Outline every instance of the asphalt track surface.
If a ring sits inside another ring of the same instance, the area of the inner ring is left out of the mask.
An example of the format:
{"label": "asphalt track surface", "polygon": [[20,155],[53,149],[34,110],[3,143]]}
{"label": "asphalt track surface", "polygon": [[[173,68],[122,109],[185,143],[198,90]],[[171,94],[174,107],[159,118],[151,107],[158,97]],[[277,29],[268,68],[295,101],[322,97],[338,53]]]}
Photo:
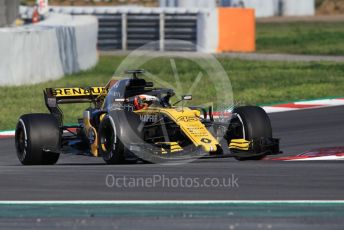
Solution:
{"label": "asphalt track surface", "polygon": [[[105,165],[101,159],[63,155],[56,166],[21,166],[16,158],[13,138],[0,139],[0,200],[343,200],[344,182],[343,178],[344,172],[343,161],[293,162],[269,161],[252,161],[240,162],[233,159],[203,159],[188,164],[172,166],[147,164]],[[68,215],[37,218],[45,212],[32,216],[23,214],[22,220],[11,222],[14,217],[0,212],[0,227],[7,226],[17,228],[23,227],[23,221],[29,223],[28,227],[35,228],[46,227],[50,224],[57,226],[65,224],[79,227],[99,225],[105,228],[120,227],[134,228],[139,225],[144,229],[154,226],[169,229],[176,227],[210,229],[208,228],[243,229],[252,228],[271,229],[271,225],[280,229],[325,229],[341,229],[344,224],[343,204],[336,212],[333,206],[329,209],[307,207],[314,212],[299,216],[294,214],[300,207],[293,207],[289,209],[284,206],[276,207],[280,211],[284,211],[295,215],[274,215],[274,208],[268,205],[263,207],[251,207],[244,209],[254,211],[232,217],[217,215],[207,215],[200,217],[186,216],[182,207],[178,216],[169,215],[165,216],[156,215],[146,216],[138,215],[134,217],[122,214],[116,215],[115,221],[106,215],[96,218],[80,216],[78,218]],[[344,146],[344,106],[269,114],[275,136],[281,138],[281,147],[285,156],[298,154],[314,148]],[[206,178],[215,178],[215,182],[230,179],[230,183],[214,186],[204,183]],[[181,179],[200,182],[197,187],[194,182],[182,185]],[[271,211],[265,215],[258,215],[260,209]],[[134,185],[127,183],[131,180],[140,181]],[[118,184],[113,184],[113,178],[120,179]],[[237,210],[229,206],[227,210]],[[154,186],[150,181],[156,180]],[[209,226],[210,219],[214,225]],[[153,206],[147,210],[155,210]],[[141,186],[144,179],[145,186]]]}

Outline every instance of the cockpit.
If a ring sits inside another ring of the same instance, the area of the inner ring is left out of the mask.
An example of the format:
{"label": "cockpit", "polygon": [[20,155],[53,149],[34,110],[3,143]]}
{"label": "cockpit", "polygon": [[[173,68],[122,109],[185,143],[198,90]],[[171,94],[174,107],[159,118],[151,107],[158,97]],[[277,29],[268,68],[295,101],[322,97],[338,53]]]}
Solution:
{"label": "cockpit", "polygon": [[[148,82],[145,80],[140,78],[134,77],[135,78],[118,80],[110,89],[106,97],[104,105],[104,109],[113,110],[114,108],[127,107],[132,110],[139,110],[146,109],[152,107],[161,107],[166,108],[171,107],[170,98],[175,94],[172,89],[162,88],[154,88],[153,82]],[[137,70],[135,73],[139,71]]]}

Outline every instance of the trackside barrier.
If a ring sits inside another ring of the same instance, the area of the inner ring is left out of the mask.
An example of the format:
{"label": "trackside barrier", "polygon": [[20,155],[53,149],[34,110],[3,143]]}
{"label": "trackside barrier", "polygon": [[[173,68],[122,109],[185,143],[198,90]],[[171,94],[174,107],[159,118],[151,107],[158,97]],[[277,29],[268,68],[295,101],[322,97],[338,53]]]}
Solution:
{"label": "trackside barrier", "polygon": [[[98,44],[98,48],[102,50],[133,50],[151,41],[161,40],[162,41],[158,47],[153,47],[157,50],[174,50],[195,51],[194,45],[186,46],[181,45],[170,47],[165,45],[163,41],[166,39],[178,39],[191,42],[189,43],[197,44],[197,18],[199,13],[204,13],[199,9],[190,9],[186,10],[182,8],[160,8],[138,7],[60,7],[54,6],[50,8],[51,12],[75,15],[93,15],[97,17],[99,22]],[[29,10],[25,11],[23,7],[20,14],[25,15]],[[206,9],[204,12],[208,12]]]}
{"label": "trackside barrier", "polygon": [[33,84],[53,80],[60,78],[67,74],[75,73],[82,70],[86,70],[94,66],[98,60],[96,47],[98,26],[97,19],[92,16],[77,16],[73,17],[69,15],[50,15],[50,17],[45,21],[36,25],[12,28],[4,28],[0,29],[0,86]]}
{"label": "trackside barrier", "polygon": [[59,51],[63,68],[65,74],[69,74],[78,72],[81,70],[86,70],[96,65],[98,59],[97,52],[97,45],[98,22],[96,17],[85,15],[75,16],[59,14],[50,14],[49,18],[38,24],[42,26],[51,26],[56,28],[57,39],[59,44]]}
{"label": "trackside barrier", "polygon": [[12,25],[11,24],[14,22],[18,15],[18,9],[20,1],[21,0],[0,0],[0,27]]}
{"label": "trackside barrier", "polygon": [[[133,50],[149,42],[160,40],[160,45],[152,48],[162,51],[200,51],[211,53],[232,51],[247,52],[251,52],[255,50],[255,18],[253,9],[229,8],[160,8],[138,7],[57,7],[55,6],[50,8],[52,12],[76,15],[82,15],[89,14],[97,17],[99,21],[98,46],[99,50]],[[197,50],[194,45],[187,46],[184,45],[170,46],[164,42],[168,39],[175,39],[187,41],[193,44],[197,44]],[[20,13],[25,14],[24,8]]]}
{"label": "trackside barrier", "polygon": [[9,85],[19,85],[32,84],[57,79],[64,75],[61,61],[59,55],[59,49],[55,29],[53,28],[36,26],[29,27],[13,28],[6,28],[0,29],[0,86]]}

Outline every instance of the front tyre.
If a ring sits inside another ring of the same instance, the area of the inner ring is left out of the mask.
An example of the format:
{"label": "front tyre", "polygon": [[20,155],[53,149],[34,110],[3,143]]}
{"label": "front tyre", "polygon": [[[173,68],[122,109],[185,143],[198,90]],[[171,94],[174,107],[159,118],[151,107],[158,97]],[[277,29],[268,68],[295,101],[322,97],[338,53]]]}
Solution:
{"label": "front tyre", "polygon": [[45,150],[58,151],[60,148],[60,140],[61,138],[60,131],[57,119],[51,114],[25,114],[20,117],[16,127],[15,134],[15,144],[18,160],[24,165],[50,165],[54,164],[58,161],[60,153],[50,152],[43,151]]}
{"label": "front tyre", "polygon": [[[234,109],[232,113],[233,113],[233,117],[231,120],[232,127],[236,127],[231,131],[229,141],[232,139],[243,139],[250,140],[260,138],[268,138],[268,139],[272,138],[272,129],[270,120],[268,116],[264,110],[260,107],[256,106],[242,106]],[[243,156],[241,157],[234,157],[238,160],[260,160],[266,156],[259,156],[249,157]]]}

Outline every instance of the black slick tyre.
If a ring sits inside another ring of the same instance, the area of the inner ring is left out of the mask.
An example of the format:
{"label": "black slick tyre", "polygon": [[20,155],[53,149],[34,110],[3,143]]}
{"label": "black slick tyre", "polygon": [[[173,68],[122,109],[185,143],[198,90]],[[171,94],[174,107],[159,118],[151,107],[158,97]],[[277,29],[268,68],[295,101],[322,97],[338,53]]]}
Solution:
{"label": "black slick tyre", "polygon": [[[20,117],[16,127],[15,136],[15,144],[18,160],[24,165],[50,165],[54,164],[58,161],[60,153],[57,153],[60,148],[60,142],[61,138],[60,131],[57,119],[53,115],[49,114],[25,114]],[[51,151],[56,151],[54,152],[48,152]]]}
{"label": "black slick tyre", "polygon": [[120,164],[124,162],[124,146],[117,136],[116,133],[116,128],[114,123],[110,116],[106,115],[100,123],[98,132],[99,144],[99,152],[103,159],[107,164]]}
{"label": "black slick tyre", "polygon": [[[234,117],[231,122],[237,123],[237,130],[234,135],[234,138],[242,138],[248,140],[259,138],[272,138],[272,132],[271,123],[269,118],[265,111],[261,107],[255,106],[241,106],[243,107],[238,107],[233,110]],[[256,156],[254,157],[236,157],[237,160],[260,160],[266,156]]]}

